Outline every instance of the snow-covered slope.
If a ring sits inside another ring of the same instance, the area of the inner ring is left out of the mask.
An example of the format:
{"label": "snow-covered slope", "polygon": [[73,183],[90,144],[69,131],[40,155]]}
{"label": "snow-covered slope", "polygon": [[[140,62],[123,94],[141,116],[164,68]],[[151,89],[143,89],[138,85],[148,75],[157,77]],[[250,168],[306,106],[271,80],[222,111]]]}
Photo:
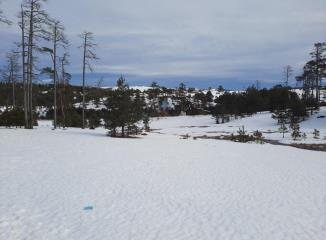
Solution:
{"label": "snow-covered slope", "polygon": [[[244,240],[273,240],[277,239],[298,240],[326,240],[326,153],[315,152],[280,146],[232,143],[223,141],[183,139],[175,135],[186,129],[179,126],[210,125],[213,120],[206,117],[188,118],[180,117],[161,120],[153,124],[165,134],[152,133],[139,139],[114,139],[105,136],[105,130],[99,129],[94,131],[74,129],[52,131],[48,121],[43,123],[38,129],[33,131],[0,129],[0,239],[9,240],[56,240],[60,239],[83,240],[147,240],[151,239],[160,240],[176,239],[199,240],[223,239]],[[263,114],[256,116],[264,122],[265,118]],[[206,128],[197,128],[204,132]]]}
{"label": "snow-covered slope", "polygon": [[[215,119],[211,116],[193,116],[171,117],[157,119],[153,119],[151,126],[155,132],[172,135],[178,135],[201,136],[205,135],[210,136],[228,135],[232,133],[237,135],[237,132],[243,125],[248,133],[252,133],[257,130],[261,131],[266,139],[277,140],[284,143],[326,143],[326,107],[322,107],[319,113],[311,116],[311,117],[300,124],[301,130],[302,133],[306,133],[307,137],[306,139],[300,139],[296,141],[292,140],[291,135],[291,130],[285,134],[284,140],[282,135],[279,131],[279,126],[277,125],[277,121],[272,118],[272,114],[269,112],[258,113],[250,117],[241,118],[222,124],[216,124]],[[314,129],[318,129],[320,132],[320,139],[313,139],[313,133]],[[320,118],[321,116],[325,116],[325,118]]]}

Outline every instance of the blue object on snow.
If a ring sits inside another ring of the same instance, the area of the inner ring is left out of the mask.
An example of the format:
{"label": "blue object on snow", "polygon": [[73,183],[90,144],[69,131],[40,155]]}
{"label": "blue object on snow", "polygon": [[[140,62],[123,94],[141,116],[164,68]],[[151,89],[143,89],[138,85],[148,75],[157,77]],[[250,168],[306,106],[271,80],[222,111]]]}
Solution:
{"label": "blue object on snow", "polygon": [[90,211],[93,210],[93,206],[88,206],[84,207],[85,212],[86,211]]}

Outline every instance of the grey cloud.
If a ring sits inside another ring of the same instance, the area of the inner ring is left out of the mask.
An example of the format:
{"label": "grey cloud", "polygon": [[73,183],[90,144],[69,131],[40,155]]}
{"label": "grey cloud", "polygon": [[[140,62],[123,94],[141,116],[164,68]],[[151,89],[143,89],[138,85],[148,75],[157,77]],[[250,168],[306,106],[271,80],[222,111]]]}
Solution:
{"label": "grey cloud", "polygon": [[[144,75],[159,75],[184,76],[198,75],[210,77],[257,78],[265,78],[279,80],[283,65],[292,64],[298,73],[303,62],[309,58],[309,51],[314,42],[326,40],[325,24],[326,20],[326,0],[276,0],[272,1],[260,0],[201,0],[159,0],[74,0],[50,0],[46,7],[53,16],[62,20],[65,24],[72,43],[72,62],[71,71],[78,72],[80,68],[79,58],[80,54],[76,47],[78,40],[75,35],[84,30],[90,30],[94,32],[99,46],[98,51],[101,58],[96,67],[96,71]],[[18,8],[20,1],[16,0],[6,0],[2,6],[8,10],[8,15],[13,15]],[[14,31],[14,29],[9,30],[1,27],[1,31]]]}

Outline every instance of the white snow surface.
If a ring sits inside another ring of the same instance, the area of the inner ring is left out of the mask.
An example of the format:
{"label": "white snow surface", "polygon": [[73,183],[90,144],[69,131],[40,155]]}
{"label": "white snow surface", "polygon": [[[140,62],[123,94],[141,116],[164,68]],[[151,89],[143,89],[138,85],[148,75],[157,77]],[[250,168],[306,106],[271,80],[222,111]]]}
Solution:
{"label": "white snow surface", "polygon": [[[104,129],[90,130],[69,129],[52,131],[50,122],[42,122],[37,130],[9,129],[0,129],[0,239],[9,240],[56,240],[61,239],[84,240],[125,240],[129,239],[142,240],[152,239],[159,240],[211,240],[216,239],[249,240],[326,240],[326,153],[309,151],[288,147],[271,145],[245,144],[213,140],[180,139],[179,135],[189,130],[186,126],[198,125],[196,134],[203,134],[207,129],[199,126],[209,125],[213,129],[212,120],[204,115],[199,117],[181,117],[156,120],[152,123],[154,127],[162,129],[136,139],[116,139],[107,137]],[[262,115],[256,115],[261,124],[270,125],[270,121]],[[241,120],[249,122],[249,118]]]}
{"label": "white snow surface", "polygon": [[[282,135],[279,131],[279,125],[277,125],[277,120],[273,119],[271,112],[264,112],[253,115],[249,117],[241,118],[222,124],[217,124],[214,118],[210,115],[202,116],[193,116],[171,117],[161,118],[152,120],[151,125],[155,132],[159,133],[179,136],[182,135],[189,135],[190,137],[207,136],[220,136],[224,135],[237,134],[237,131],[244,126],[247,133],[253,134],[253,132],[258,130],[262,132],[264,138],[272,140],[277,140],[283,143],[321,144],[326,143],[326,107],[322,107],[318,113],[311,116],[300,124],[301,129],[300,130],[302,134],[306,132],[307,138],[305,139],[301,138],[295,141],[291,138],[291,129],[287,124],[288,131],[283,139]],[[315,128],[320,131],[320,136],[318,139],[314,139],[313,133]],[[325,116],[325,118],[317,118],[321,116]]]}

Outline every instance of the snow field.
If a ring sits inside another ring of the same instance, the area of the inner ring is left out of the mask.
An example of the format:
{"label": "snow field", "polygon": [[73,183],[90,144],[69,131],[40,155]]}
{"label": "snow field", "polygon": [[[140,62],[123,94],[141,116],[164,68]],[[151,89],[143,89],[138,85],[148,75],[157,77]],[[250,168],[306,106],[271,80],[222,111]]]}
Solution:
{"label": "snow field", "polygon": [[[94,131],[74,129],[52,131],[49,122],[43,122],[37,130],[30,131],[26,130],[0,129],[0,239],[12,240],[21,239],[31,240],[84,239],[142,240],[147,239],[190,239],[199,240],[225,239],[240,240],[251,239],[326,240],[326,154],[322,152],[315,152],[280,146],[248,144],[211,140],[180,139],[179,135],[189,128],[179,126],[205,125],[212,121],[206,117],[198,117],[193,121],[185,117],[174,118],[174,124],[168,119],[163,119],[153,123],[153,127],[163,128],[138,139],[114,139],[105,136],[105,130],[99,129]],[[199,126],[196,133],[208,130]],[[86,206],[92,206],[94,210],[84,211]]]}

